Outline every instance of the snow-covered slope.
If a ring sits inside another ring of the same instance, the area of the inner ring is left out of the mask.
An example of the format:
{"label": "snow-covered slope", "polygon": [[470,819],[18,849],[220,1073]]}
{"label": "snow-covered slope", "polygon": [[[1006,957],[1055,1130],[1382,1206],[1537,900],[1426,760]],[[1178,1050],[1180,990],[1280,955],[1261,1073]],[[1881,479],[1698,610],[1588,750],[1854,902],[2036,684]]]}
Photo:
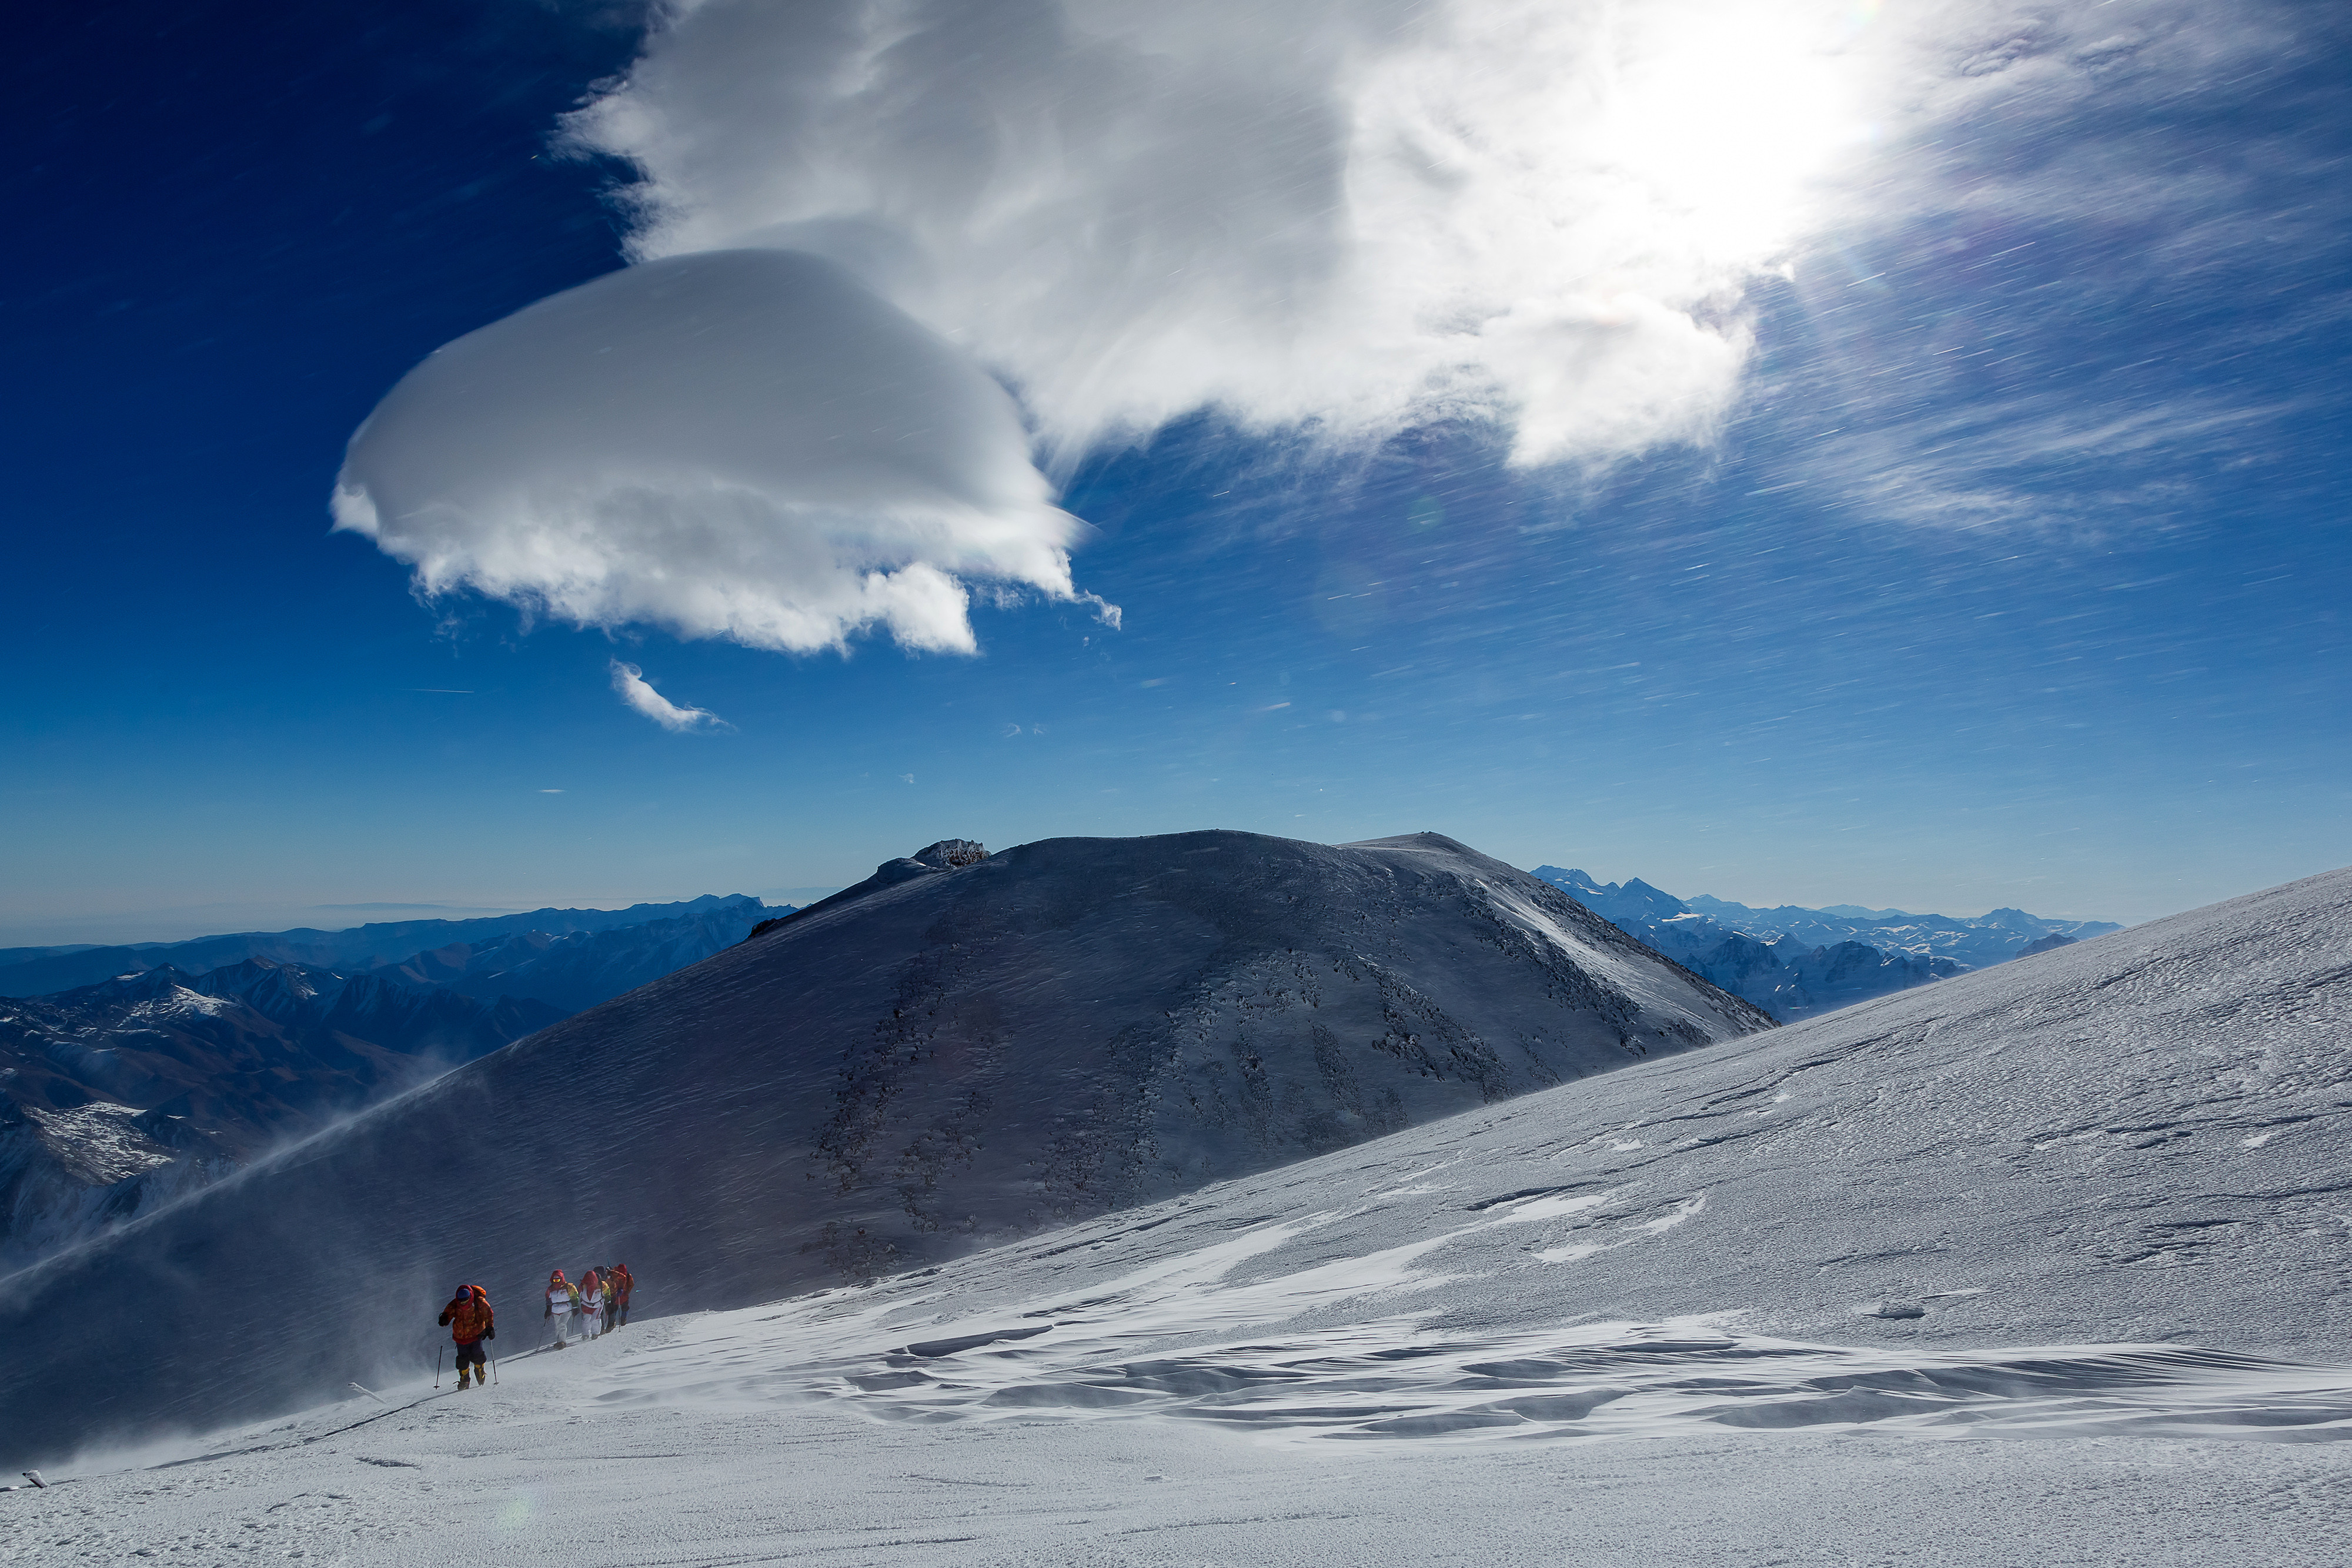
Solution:
{"label": "snow-covered slope", "polygon": [[89,1553],[326,1551],[356,1563],[467,1563],[499,1542],[520,1562],[1374,1563],[2310,1564],[2352,1561],[2343,1439],[2352,1436],[2352,873],[2337,873],[1692,1055],[1645,1064],[899,1277],[743,1311],[643,1322],[591,1348],[532,1356],[530,1313],[509,1310],[499,1389],[432,1398],[420,1354],[384,1408],[363,1400],[214,1439],[209,1457],[12,1497],[25,1562],[61,1544]]}
{"label": "snow-covered slope", "polygon": [[[32,1334],[47,1354],[0,1366],[8,1454],[101,1430],[266,1409],[341,1383],[414,1335],[409,1302],[467,1275],[514,1299],[559,1265],[625,1259],[671,1307],[734,1305],[936,1260],[1064,1219],[1161,1197],[1625,1064],[1768,1027],[1764,1016],[1684,973],[1537,880],[1433,834],[1339,848],[1213,831],[1140,840],[1048,840],[952,870],[911,860],[711,959],[535,1035],[111,1237],[10,1278],[0,1291],[0,1335]],[[245,1290],[267,1282],[267,1317],[302,1332],[253,1335]]]}

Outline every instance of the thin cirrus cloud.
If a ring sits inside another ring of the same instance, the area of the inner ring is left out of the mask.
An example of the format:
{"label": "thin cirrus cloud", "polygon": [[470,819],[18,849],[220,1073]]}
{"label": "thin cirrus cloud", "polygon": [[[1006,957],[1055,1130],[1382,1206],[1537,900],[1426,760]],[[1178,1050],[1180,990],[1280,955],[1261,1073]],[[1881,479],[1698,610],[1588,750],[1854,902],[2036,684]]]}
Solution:
{"label": "thin cirrus cloud", "polygon": [[695,730],[732,727],[706,709],[673,704],[645,680],[641,667],[615,660],[609,665],[613,687],[627,706],[675,734]]}
{"label": "thin cirrus cloud", "polygon": [[2342,292],[2321,285],[2347,235],[2340,206],[2308,202],[2341,162],[2332,139],[2303,133],[2330,117],[2341,72],[2314,66],[2340,55],[2342,23],[2258,0],[2222,15],[2177,0],[2078,1],[2025,10],[1961,4],[1919,20],[1904,42],[1901,89],[1881,105],[1901,150],[1857,169],[1829,199],[1840,220],[1790,269],[1815,350],[1781,394],[1830,427],[1793,445],[1777,478],[1872,519],[1960,528],[2177,520],[2208,510],[2199,471],[2281,470],[2305,444],[2282,434],[2311,406],[2315,388],[2258,374],[2209,375],[2265,340],[2322,342],[2341,334]]}

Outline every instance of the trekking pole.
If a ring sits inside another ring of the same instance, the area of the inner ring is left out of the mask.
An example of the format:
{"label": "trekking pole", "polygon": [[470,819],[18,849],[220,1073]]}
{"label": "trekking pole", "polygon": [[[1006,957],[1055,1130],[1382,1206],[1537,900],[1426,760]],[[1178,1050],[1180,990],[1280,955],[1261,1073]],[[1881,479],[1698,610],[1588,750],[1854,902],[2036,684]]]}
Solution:
{"label": "trekking pole", "polygon": [[434,1385],[436,1389],[440,1386],[439,1380],[443,1360],[446,1355],[446,1346],[436,1351],[436,1382]]}
{"label": "trekking pole", "polygon": [[493,1382],[496,1386],[499,1381],[497,1366],[498,1358],[493,1356],[489,1359],[493,1375]]}

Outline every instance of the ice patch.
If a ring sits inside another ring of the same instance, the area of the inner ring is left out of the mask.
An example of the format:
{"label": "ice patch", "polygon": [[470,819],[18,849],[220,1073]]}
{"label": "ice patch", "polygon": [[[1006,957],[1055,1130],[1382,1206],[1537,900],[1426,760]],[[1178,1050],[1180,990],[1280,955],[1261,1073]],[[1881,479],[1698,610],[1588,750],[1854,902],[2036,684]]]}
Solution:
{"label": "ice patch", "polygon": [[1642,1230],[1654,1237],[1680,1225],[1703,1210],[1706,1204],[1706,1195],[1702,1194],[1682,1201],[1672,1213],[1660,1218],[1626,1228]]}
{"label": "ice patch", "polygon": [[1546,1220],[1588,1212],[1602,1207],[1631,1189],[1619,1187],[1591,1194],[1559,1193],[1532,1195],[1490,1206],[1485,1224],[1490,1226]]}

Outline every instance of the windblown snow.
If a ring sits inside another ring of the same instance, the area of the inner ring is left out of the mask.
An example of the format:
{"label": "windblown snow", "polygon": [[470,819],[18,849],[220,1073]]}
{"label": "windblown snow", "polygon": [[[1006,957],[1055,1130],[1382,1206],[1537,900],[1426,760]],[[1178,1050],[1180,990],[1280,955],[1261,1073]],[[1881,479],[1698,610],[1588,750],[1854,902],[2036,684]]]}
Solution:
{"label": "windblown snow", "polygon": [[742,1310],[664,1317],[562,1354],[531,1354],[533,1317],[511,1306],[498,1389],[435,1395],[421,1354],[383,1394],[143,1456],[87,1460],[85,1479],[11,1497],[0,1563],[143,1552],[215,1562],[300,1551],[350,1563],[470,1563],[493,1547],[531,1563],[2334,1563],[2352,1559],[2343,1437],[2352,1435],[2352,1355],[2345,1345],[2352,1183],[2352,871],[2317,878],[1769,1032],[1540,1092],[928,1268]]}

